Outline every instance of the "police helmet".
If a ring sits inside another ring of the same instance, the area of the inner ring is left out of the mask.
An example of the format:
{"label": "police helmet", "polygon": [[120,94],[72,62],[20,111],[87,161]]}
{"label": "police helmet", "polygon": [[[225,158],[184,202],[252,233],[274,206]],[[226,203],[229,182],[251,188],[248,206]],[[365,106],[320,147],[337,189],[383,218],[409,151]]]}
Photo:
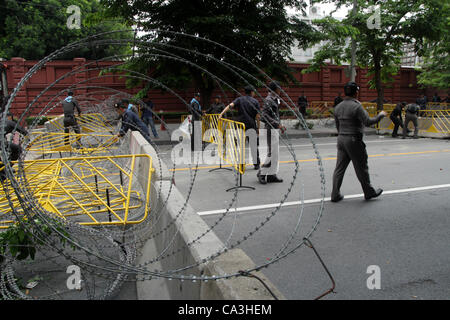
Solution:
{"label": "police helmet", "polygon": [[360,88],[359,87],[355,82],[351,81],[344,86],[344,91],[345,95],[350,96],[351,96],[355,95]]}

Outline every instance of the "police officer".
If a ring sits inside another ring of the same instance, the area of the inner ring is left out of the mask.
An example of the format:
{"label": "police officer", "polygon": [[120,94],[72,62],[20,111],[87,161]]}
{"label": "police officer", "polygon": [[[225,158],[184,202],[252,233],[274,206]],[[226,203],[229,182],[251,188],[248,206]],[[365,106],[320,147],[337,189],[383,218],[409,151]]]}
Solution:
{"label": "police officer", "polygon": [[[4,138],[6,141],[6,148],[9,152],[8,157],[9,161],[17,161],[22,153],[22,149],[20,145],[12,142],[8,140],[6,136],[14,131],[18,132],[24,136],[28,135],[28,131],[17,123],[17,122],[12,119],[13,115],[11,113],[7,113],[10,119],[6,119],[5,123],[4,132]],[[2,168],[0,171],[0,180],[2,181],[6,179],[6,175]],[[0,167],[3,167],[3,164],[0,160]]]}
{"label": "police officer", "polygon": [[192,123],[191,144],[191,150],[194,151],[195,143],[194,144],[195,134],[195,122],[197,121],[201,121],[202,113],[202,109],[200,103],[200,93],[196,92],[198,93],[195,93],[193,98],[190,103],[189,108],[189,112],[191,113],[192,117]]}
{"label": "police officer", "polygon": [[126,133],[129,130],[135,131],[139,131],[145,139],[149,142],[151,142],[148,126],[144,123],[134,111],[132,111],[132,108],[128,108],[128,101],[124,102],[126,103],[116,104],[117,112],[121,115],[122,123],[121,127],[117,136],[122,138]]}
{"label": "police officer", "polygon": [[298,99],[298,106],[299,110],[303,117],[304,118],[306,118],[306,110],[308,103],[308,101],[305,95],[304,96],[304,92],[302,92],[302,94]]}
{"label": "police officer", "polygon": [[153,102],[149,99],[148,99],[144,101],[144,103],[142,113],[142,120],[148,127],[150,124],[150,127],[155,138],[158,139],[159,137],[156,129],[155,126],[153,118],[153,111],[154,107]]}
{"label": "police officer", "polygon": [[333,176],[333,188],[330,201],[335,202],[341,201],[344,197],[341,195],[340,190],[346,169],[351,160],[357,176],[361,184],[366,200],[377,197],[384,191],[381,189],[374,189],[370,182],[368,167],[368,157],[365,145],[363,141],[364,127],[375,124],[386,116],[386,112],[382,111],[375,118],[370,118],[367,112],[356,98],[359,87],[355,82],[349,82],[344,87],[345,98],[335,109],[334,115],[338,132],[337,145],[337,158],[336,167]]}
{"label": "police officer", "polygon": [[[65,134],[68,134],[72,127],[76,134],[80,134],[80,128],[75,117],[74,112],[76,108],[79,116],[81,114],[81,110],[79,106],[77,101],[73,97],[73,92],[69,91],[67,96],[64,100],[62,104],[64,115],[63,123],[64,125],[64,130]],[[65,144],[69,144],[69,137],[67,136],[65,138]]]}
{"label": "police officer", "polygon": [[244,89],[246,95],[238,97],[223,110],[219,116],[220,119],[230,108],[236,108],[238,113],[235,119],[236,121],[244,123],[246,132],[246,136],[256,136],[256,141],[250,141],[250,148],[252,156],[253,161],[257,160],[254,164],[254,169],[257,170],[260,168],[259,150],[258,151],[259,142],[257,122],[257,117],[259,117],[260,107],[258,100],[254,99],[255,93],[255,89],[251,86],[246,86]]}
{"label": "police officer", "polygon": [[272,183],[280,183],[284,181],[277,176],[279,169],[279,131],[285,132],[286,128],[281,123],[279,112],[280,102],[279,96],[281,88],[278,82],[272,81],[269,85],[269,89],[271,90],[265,100],[262,113],[262,120],[265,124],[265,128],[267,131],[267,137],[268,153],[266,159],[257,175],[258,180],[261,184]]}
{"label": "police officer", "polygon": [[333,108],[335,108],[338,104],[342,102],[343,100],[341,96],[341,93],[339,92],[337,97],[335,97],[334,102]]}
{"label": "police officer", "polygon": [[414,139],[418,139],[418,116],[420,108],[417,104],[408,104],[406,107],[405,117],[405,121],[403,129],[403,135],[402,139],[405,139],[407,134],[407,130],[409,122],[412,122],[414,126]]}
{"label": "police officer", "polygon": [[223,110],[225,107],[225,106],[221,101],[221,96],[219,95],[218,94],[215,98],[215,100],[208,110],[207,109],[206,113],[211,114],[220,114]]}
{"label": "police officer", "polygon": [[408,103],[404,102],[400,102],[402,103],[398,103],[391,113],[390,116],[391,121],[394,123],[394,128],[392,133],[392,137],[394,137],[394,138],[398,136],[398,128],[401,126],[402,130],[406,130],[403,125],[402,114],[403,107]]}

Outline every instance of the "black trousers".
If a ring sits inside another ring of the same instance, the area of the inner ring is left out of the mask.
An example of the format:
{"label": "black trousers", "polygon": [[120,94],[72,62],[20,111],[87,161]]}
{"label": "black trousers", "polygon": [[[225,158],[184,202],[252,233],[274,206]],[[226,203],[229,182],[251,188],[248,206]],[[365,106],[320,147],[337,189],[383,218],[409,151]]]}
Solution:
{"label": "black trousers", "polygon": [[333,176],[333,187],[331,197],[333,199],[338,199],[340,196],[340,190],[346,170],[350,162],[352,162],[358,179],[362,187],[364,193],[366,197],[370,197],[376,193],[375,189],[371,186],[368,165],[368,157],[365,144],[360,136],[339,135],[337,141],[337,158],[336,167]]}
{"label": "black trousers", "polygon": [[401,118],[402,117],[390,117],[391,121],[394,123],[394,130],[393,128],[392,136],[397,136],[398,134],[398,129],[400,126],[403,130],[404,129],[403,122]]}
{"label": "black trousers", "polygon": [[[78,134],[80,133],[80,128],[75,117],[76,116],[65,116],[63,120],[64,127],[64,131],[67,135],[70,132],[70,128],[74,128],[73,129],[77,135]],[[67,136],[65,138],[65,144],[68,145],[69,143],[69,137]]]}

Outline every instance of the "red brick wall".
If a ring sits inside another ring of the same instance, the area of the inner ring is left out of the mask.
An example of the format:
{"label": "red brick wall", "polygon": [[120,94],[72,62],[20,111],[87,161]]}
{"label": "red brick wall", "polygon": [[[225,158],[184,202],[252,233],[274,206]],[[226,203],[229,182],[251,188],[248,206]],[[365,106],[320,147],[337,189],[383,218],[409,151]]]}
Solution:
{"label": "red brick wall", "polygon": [[[40,99],[38,104],[27,116],[37,114],[45,104],[57,93],[68,88],[71,84],[89,79],[89,83],[81,85],[102,86],[134,94],[140,89],[126,89],[125,80],[117,74],[103,79],[90,79],[97,76],[99,71],[88,69],[97,67],[96,63],[86,66],[86,60],[82,58],[77,58],[71,61],[53,61],[46,64],[41,70],[37,71],[17,94],[12,110],[15,115],[21,114],[29,103],[43,90],[57,79],[67,73],[81,67],[81,72],[71,76],[55,85]],[[291,64],[296,71],[294,76],[302,83],[301,87],[290,87],[284,89],[295,103],[303,91],[309,101],[332,101],[339,92],[343,93],[343,85],[349,80],[345,75],[345,67],[332,65],[324,68],[319,72],[307,74],[301,74],[301,70],[308,66],[304,64]],[[423,90],[417,89],[416,70],[408,68],[402,68],[398,75],[394,76],[395,81],[390,88],[385,88],[385,99],[395,103],[399,101],[413,102]],[[7,71],[8,85],[10,93],[28,70],[34,66],[37,61],[27,61],[21,58],[14,58],[6,62],[8,67]],[[155,106],[155,110],[174,111],[186,111],[186,106],[180,99],[169,93],[162,93],[158,91],[150,94]],[[368,88],[367,70],[357,69],[357,82],[361,87],[359,101],[369,101],[376,98],[376,91]],[[194,89],[189,90],[178,90],[177,92],[188,104],[191,100]],[[99,90],[89,88],[75,90],[75,95],[80,95]],[[99,67],[113,66],[119,62],[98,62]],[[108,97],[108,93],[97,95],[96,98],[102,100]],[[58,107],[49,114],[59,114],[63,111]],[[428,89],[429,99],[434,92]],[[232,94],[227,100],[232,100],[236,96]],[[440,92],[442,98],[446,96],[446,92]],[[265,96],[265,89],[260,93]],[[213,94],[220,94],[220,91]]]}

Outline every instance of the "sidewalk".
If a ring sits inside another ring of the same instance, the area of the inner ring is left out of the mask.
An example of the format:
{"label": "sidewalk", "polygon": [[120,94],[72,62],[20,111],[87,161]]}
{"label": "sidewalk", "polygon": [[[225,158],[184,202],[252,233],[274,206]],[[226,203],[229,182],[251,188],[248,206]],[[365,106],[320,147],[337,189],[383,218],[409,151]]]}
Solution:
{"label": "sidewalk", "polygon": [[[337,136],[337,131],[333,121],[321,119],[319,120],[316,119],[312,120],[307,120],[307,123],[312,123],[314,124],[313,128],[309,130],[313,138],[324,137]],[[162,131],[159,124],[155,125],[160,139],[154,139],[152,133],[150,133],[152,139],[156,145],[163,145],[178,144],[178,141],[171,141],[169,134],[176,130],[181,125],[179,123],[167,124],[167,130]],[[283,120],[283,124],[285,125],[287,129],[286,134],[289,139],[308,138],[309,136],[307,131],[302,129],[295,129],[292,120]],[[376,129],[372,128],[365,128],[365,135],[373,135],[377,134]]]}

